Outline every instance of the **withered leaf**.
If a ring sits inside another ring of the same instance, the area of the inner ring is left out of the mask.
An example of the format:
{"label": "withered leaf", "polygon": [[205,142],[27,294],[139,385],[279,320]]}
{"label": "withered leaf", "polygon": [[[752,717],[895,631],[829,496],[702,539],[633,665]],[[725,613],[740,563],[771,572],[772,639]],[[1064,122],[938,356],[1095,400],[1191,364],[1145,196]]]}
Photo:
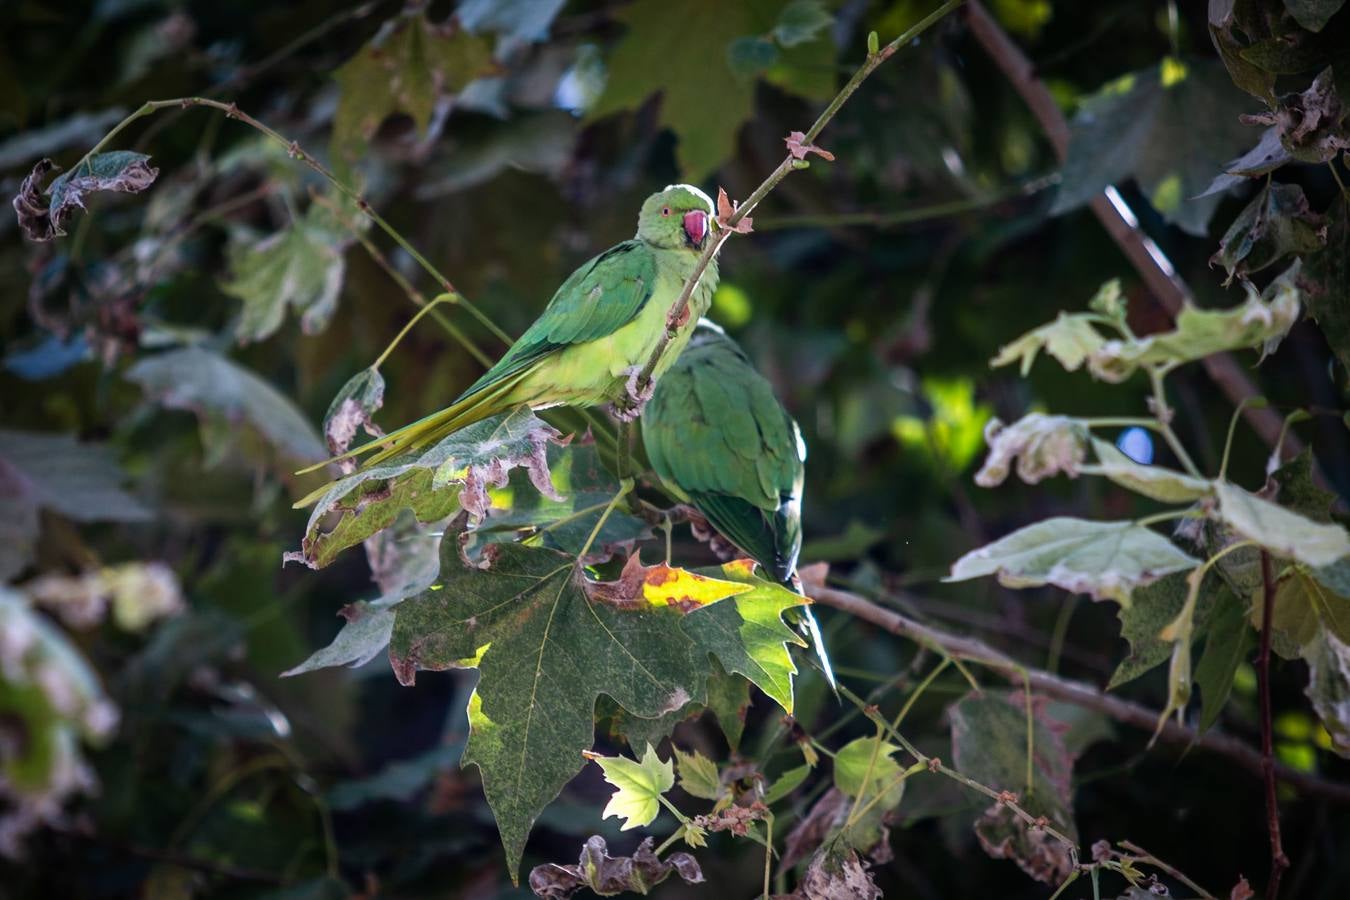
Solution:
{"label": "withered leaf", "polygon": [[748,216],[741,217],[733,226],[731,220],[739,206],[739,203],[732,204],[724,188],[719,187],[717,202],[717,212],[716,221],[721,229],[743,234],[753,232],[753,219]]}
{"label": "withered leaf", "polygon": [[44,202],[41,196],[41,182],[58,167],[49,159],[40,160],[23,182],[12,203],[24,235],[35,242],[44,242],[66,234],[65,227],[78,209],[85,209],[85,195],[98,192],[138,193],[149,187],[158,175],[158,169],[148,166],[149,156],[131,151],[115,151],[96,154],[81,162],[72,170],[57,177],[46,190],[49,199]]}
{"label": "withered leaf", "polygon": [[529,886],[536,896],[550,900],[559,900],[570,897],[584,887],[601,896],[612,896],[630,891],[645,895],[649,889],[676,873],[687,883],[695,884],[704,882],[704,876],[696,860],[687,853],[672,853],[663,861],[652,850],[654,840],[649,837],[642,842],[632,857],[610,857],[605,839],[597,835],[586,839],[577,865],[548,864],[535,867],[529,875]]}
{"label": "withered leaf", "polygon": [[828,161],[834,161],[834,154],[806,140],[806,135],[800,131],[792,131],[784,140],[790,154],[795,160],[804,160],[808,154],[815,154]]}

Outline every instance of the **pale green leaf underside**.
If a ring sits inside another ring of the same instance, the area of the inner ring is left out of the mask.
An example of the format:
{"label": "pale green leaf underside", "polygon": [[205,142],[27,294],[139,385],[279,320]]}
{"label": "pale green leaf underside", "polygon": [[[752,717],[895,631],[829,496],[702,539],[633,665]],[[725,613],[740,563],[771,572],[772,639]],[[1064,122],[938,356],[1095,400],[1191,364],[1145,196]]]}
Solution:
{"label": "pale green leaf underside", "polygon": [[1057,516],[1023,528],[963,556],[953,566],[947,581],[960,581],[992,574],[1008,587],[1025,587],[1051,584],[1073,592],[1090,594],[1095,599],[1113,599],[1128,604],[1131,590],[1167,574],[1195,567],[1198,562],[1159,534],[1130,522],[1102,522]]}

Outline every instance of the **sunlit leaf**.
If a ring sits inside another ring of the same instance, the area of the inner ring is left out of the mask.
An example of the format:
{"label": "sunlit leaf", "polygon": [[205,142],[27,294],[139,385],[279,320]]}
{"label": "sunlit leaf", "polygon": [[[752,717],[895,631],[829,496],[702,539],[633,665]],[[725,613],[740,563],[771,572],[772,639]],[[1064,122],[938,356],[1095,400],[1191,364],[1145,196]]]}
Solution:
{"label": "sunlit leaf", "polygon": [[674,751],[678,769],[680,788],[692,796],[715,801],[721,794],[721,783],[717,763],[695,750],[687,753],[676,747]]}
{"label": "sunlit leaf", "polygon": [[636,762],[625,757],[607,757],[593,754],[589,758],[601,767],[605,781],[616,789],[603,811],[603,818],[617,817],[623,819],[620,831],[647,825],[654,821],[660,811],[660,796],[675,786],[674,768],[671,761],[660,759],[655,749],[649,743],[640,761]]}
{"label": "sunlit leaf", "polygon": [[[389,658],[401,682],[411,685],[418,670],[442,670],[472,660],[481,674],[470,708],[470,736],[463,761],[477,765],[503,840],[510,869],[517,868],[531,823],[583,764],[582,752],[591,748],[596,698],[604,692],[636,716],[655,717],[705,696],[706,654],[681,628],[688,617],[676,606],[638,602],[618,605],[595,597],[572,556],[505,543],[487,571],[464,566],[452,537],[442,544],[440,579],[429,590],[397,606]],[[727,583],[728,595],[742,585]],[[723,605],[715,602],[695,616]]]}
{"label": "sunlit leaf", "polygon": [[1200,563],[1153,530],[1128,522],[1093,521],[1058,516],[1025,527],[956,560],[946,581],[959,581],[995,574],[1001,583],[1012,588],[1051,584],[1076,593],[1087,593],[1095,599],[1112,599],[1128,605],[1131,591],[1164,575],[1194,567]]}
{"label": "sunlit leaf", "polygon": [[749,592],[738,593],[730,603],[717,603],[686,617],[680,627],[701,648],[714,655],[725,672],[742,675],[789,713],[794,709],[793,677],[797,670],[787,649],[791,645],[806,647],[805,640],[782,620],[785,610],[807,603],[804,597],[753,574],[754,566],[747,560],[739,560],[719,567],[697,570],[699,575],[753,586]]}
{"label": "sunlit leaf", "polygon": [[1039,352],[1044,350],[1054,356],[1067,371],[1075,371],[1096,351],[1102,346],[1105,340],[1088,318],[1080,314],[1061,312],[1055,321],[1031,331],[1005,346],[991,362],[991,366],[998,367],[1020,361],[1020,371],[1023,378],[1029,373]]}

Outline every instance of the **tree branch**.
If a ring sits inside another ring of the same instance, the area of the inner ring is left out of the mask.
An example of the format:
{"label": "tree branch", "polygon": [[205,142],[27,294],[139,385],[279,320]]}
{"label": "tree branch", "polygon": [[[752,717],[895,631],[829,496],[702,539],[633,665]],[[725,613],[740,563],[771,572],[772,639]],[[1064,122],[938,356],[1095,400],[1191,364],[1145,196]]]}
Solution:
{"label": "tree branch", "polygon": [[[1069,141],[1069,126],[1048,88],[1037,78],[1031,62],[977,0],[971,0],[964,12],[970,32],[1011,83],[1036,118],[1061,161],[1066,158]],[[1090,208],[1160,304],[1174,317],[1193,300],[1193,295],[1159,246],[1139,228],[1136,217],[1113,187],[1093,200]],[[1201,362],[1209,377],[1235,406],[1260,393],[1231,354],[1221,353],[1205,357]],[[1242,410],[1247,421],[1269,447],[1277,447],[1283,420],[1275,409],[1248,406]],[[1291,435],[1285,439],[1284,458],[1296,456],[1304,447],[1298,437]]]}
{"label": "tree branch", "polygon": [[[856,594],[813,581],[806,584],[808,594],[814,601],[847,613],[896,635],[939,648],[949,654],[986,665],[1018,687],[1024,683],[1038,693],[1104,714],[1118,722],[1150,732],[1157,727],[1160,713],[1141,704],[1106,694],[1094,686],[1026,667],[1011,657],[976,638],[950,634],[880,606]],[[1175,744],[1193,745],[1226,757],[1259,776],[1264,775],[1266,762],[1262,754],[1237,738],[1212,730],[1202,734],[1169,720],[1158,733],[1161,739]],[[1294,770],[1271,760],[1274,777],[1300,791],[1350,804],[1350,786]]]}
{"label": "tree branch", "polygon": [[1263,548],[1260,555],[1262,582],[1262,616],[1258,668],[1261,726],[1261,756],[1265,793],[1265,800],[1271,857],[1271,870],[1266,893],[1267,900],[1274,900],[1278,895],[1281,876],[1290,863],[1282,845],[1272,740],[1272,713],[1270,691],[1270,661],[1275,584],[1270,554]]}
{"label": "tree branch", "polygon": [[[666,328],[635,382],[640,396],[650,387],[655,369],[667,348],[677,335],[693,292],[722,246],[734,231],[734,226],[744,220],[766,196],[794,169],[807,167],[789,152],[773,171],[731,215],[704,250],[667,315]],[[806,133],[800,144],[811,144],[868,76],[883,62],[920,35],[950,12],[963,4],[967,0],[946,0],[938,8],[888,44],[874,51],[870,49],[863,64],[829,103]]]}

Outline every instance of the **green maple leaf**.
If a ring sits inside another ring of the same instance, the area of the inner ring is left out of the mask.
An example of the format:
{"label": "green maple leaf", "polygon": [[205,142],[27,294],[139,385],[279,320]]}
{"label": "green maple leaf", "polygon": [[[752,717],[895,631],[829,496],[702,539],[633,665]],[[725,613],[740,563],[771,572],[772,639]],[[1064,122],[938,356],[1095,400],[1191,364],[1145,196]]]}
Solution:
{"label": "green maple leaf", "polygon": [[401,682],[410,684],[417,669],[434,670],[471,664],[480,670],[480,679],[469,706],[470,734],[463,760],[479,767],[513,875],[518,868],[528,831],[541,811],[583,766],[582,753],[592,746],[596,698],[605,693],[635,715],[651,718],[705,697],[708,656],[681,626],[691,617],[722,606],[715,599],[745,591],[744,583],[701,579],[701,602],[711,605],[686,615],[687,604],[667,602],[660,588],[695,575],[657,565],[639,581],[605,585],[606,600],[569,555],[510,543],[501,545],[489,570],[466,567],[458,551],[458,535],[447,535],[441,547],[441,579],[427,591],[397,606],[389,658]]}
{"label": "green maple leaf", "polygon": [[[773,31],[784,3],[750,4],[703,0],[675,4],[659,0],[641,0],[620,10],[616,16],[629,30],[608,58],[609,75],[605,90],[590,114],[591,119],[639,107],[654,94],[661,93],[660,122],[678,137],[677,158],[687,179],[698,182],[733,154],[737,132],[753,113],[755,82],[753,74],[737,68],[731,49]],[[818,97],[820,85],[769,72],[770,79],[786,90]],[[818,46],[829,42],[826,37],[791,49],[790,55],[805,54],[815,57]],[[762,37],[757,42],[773,52],[775,48]],[[776,53],[762,62],[772,63]]]}
{"label": "green maple leaf", "polygon": [[588,757],[602,768],[606,782],[617,788],[603,811],[602,818],[616,817],[624,819],[620,831],[649,825],[660,812],[660,797],[675,785],[673,762],[661,760],[649,742],[640,763],[624,757],[608,757],[596,755]]}
{"label": "green maple leaf", "polygon": [[725,672],[743,675],[791,715],[794,707],[793,678],[797,670],[786,647],[790,644],[806,648],[806,641],[783,621],[782,614],[788,609],[805,604],[806,598],[754,575],[754,563],[749,560],[739,560],[717,567],[698,570],[696,574],[752,586],[752,590],[737,595],[733,602],[711,605],[687,616],[682,623],[683,630],[700,648],[714,655]]}
{"label": "green maple leaf", "polygon": [[454,24],[436,25],[428,21],[422,11],[409,11],[392,18],[369,43],[335,72],[341,93],[333,128],[333,148],[335,157],[357,158],[382,122],[397,111],[410,115],[419,132],[426,132],[438,96],[459,91],[477,77],[488,72],[493,61],[488,41],[464,31]]}
{"label": "green maple leaf", "polygon": [[1215,175],[1250,143],[1250,130],[1237,119],[1244,112],[1243,99],[1221,67],[1203,61],[1166,59],[1158,66],[1129,74],[1108,84],[1086,100],[1072,123],[1068,153],[1052,213],[1062,213],[1091,201],[1108,186],[1133,176],[1154,207],[1168,220],[1189,233],[1204,236],[1209,219],[1222,198],[1217,194],[1201,197]]}
{"label": "green maple leaf", "polygon": [[238,339],[245,343],[264,339],[274,333],[281,325],[288,307],[300,313],[302,330],[308,335],[324,330],[335,311],[345,272],[344,250],[349,238],[330,226],[327,211],[313,204],[305,215],[283,230],[261,240],[235,243],[230,250],[231,278],[220,286],[224,292],[243,301],[243,311],[236,329]]}
{"label": "green maple leaf", "polygon": [[[549,487],[544,447],[560,435],[525,408],[483,420],[454,433],[426,449],[360,470],[327,485],[295,504],[300,507],[315,502],[300,550],[287,556],[317,569],[328,565],[341,551],[392,525],[402,509],[411,509],[419,522],[428,523],[446,518],[461,508],[481,517],[490,505],[487,489],[517,466],[526,467],[536,488]],[[335,522],[329,513],[338,513]]]}
{"label": "green maple leaf", "polygon": [[715,801],[722,794],[722,788],[719,771],[716,763],[696,750],[686,753],[674,747],[674,753],[679,765],[679,780],[681,788],[692,796]]}

